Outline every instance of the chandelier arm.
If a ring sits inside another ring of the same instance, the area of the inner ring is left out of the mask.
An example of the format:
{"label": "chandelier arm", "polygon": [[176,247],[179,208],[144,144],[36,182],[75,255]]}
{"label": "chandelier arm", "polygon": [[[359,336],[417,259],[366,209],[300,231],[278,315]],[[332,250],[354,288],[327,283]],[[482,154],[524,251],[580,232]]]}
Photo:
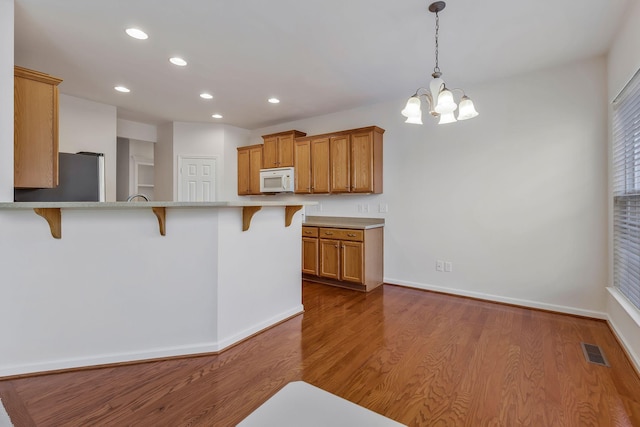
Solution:
{"label": "chandelier arm", "polygon": [[446,88],[449,90],[453,93],[454,91],[458,91],[462,93],[462,94],[461,98],[465,96],[466,96],[466,94],[463,89],[459,88],[450,88],[452,89]]}

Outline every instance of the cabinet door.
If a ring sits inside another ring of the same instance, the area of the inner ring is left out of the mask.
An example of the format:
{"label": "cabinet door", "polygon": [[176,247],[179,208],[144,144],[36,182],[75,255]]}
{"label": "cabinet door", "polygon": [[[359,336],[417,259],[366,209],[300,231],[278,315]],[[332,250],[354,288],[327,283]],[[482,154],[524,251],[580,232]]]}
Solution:
{"label": "cabinet door", "polygon": [[373,178],[373,132],[368,132],[364,133],[351,134],[351,192],[365,192],[369,193],[374,191]]}
{"label": "cabinet door", "polygon": [[318,244],[319,238],[302,237],[302,272],[307,274],[318,275]]}
{"label": "cabinet door", "polygon": [[248,148],[238,148],[238,166],[237,170],[238,176],[238,195],[248,195],[250,192],[250,154]]}
{"label": "cabinet door", "polygon": [[342,192],[349,192],[351,187],[350,178],[350,144],[349,135],[330,137],[330,171],[331,179],[330,186],[331,192],[339,193]]}
{"label": "cabinet door", "polygon": [[319,276],[340,280],[340,241],[334,240],[320,239],[319,242],[320,249],[319,264]]}
{"label": "cabinet door", "polygon": [[294,145],[295,186],[294,193],[311,193],[312,188],[311,179],[312,174],[311,164],[311,142],[307,140],[308,141],[296,141]]}
{"label": "cabinet door", "polygon": [[312,177],[312,193],[329,193],[330,189],[330,145],[329,138],[319,138],[311,141]]}
{"label": "cabinet door", "polygon": [[289,134],[291,135],[279,136],[278,139],[277,148],[278,152],[277,157],[278,155],[278,167],[290,167],[294,165],[294,154],[293,156],[294,139],[293,134]]}
{"label": "cabinet door", "polygon": [[260,189],[260,170],[263,163],[263,151],[261,146],[249,148],[250,166],[250,177],[249,194],[261,194]]}
{"label": "cabinet door", "polygon": [[14,187],[21,188],[52,188],[58,186],[58,86],[60,80],[42,73],[16,67],[14,74]]}
{"label": "cabinet door", "polygon": [[341,276],[342,280],[364,284],[364,277],[363,273],[364,269],[363,244],[362,242],[347,241],[342,241],[341,244]]}
{"label": "cabinet door", "polygon": [[278,138],[274,136],[274,137],[265,138],[263,146],[263,161],[262,168],[274,168],[278,167]]}

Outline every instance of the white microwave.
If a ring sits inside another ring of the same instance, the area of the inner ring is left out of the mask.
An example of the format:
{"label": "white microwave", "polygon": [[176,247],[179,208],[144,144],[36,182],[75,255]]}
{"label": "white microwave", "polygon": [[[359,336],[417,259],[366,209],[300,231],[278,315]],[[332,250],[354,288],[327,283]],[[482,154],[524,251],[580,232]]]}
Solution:
{"label": "white microwave", "polygon": [[295,183],[294,176],[294,167],[286,167],[284,168],[262,169],[260,171],[260,191],[264,193],[272,193],[293,192]]}

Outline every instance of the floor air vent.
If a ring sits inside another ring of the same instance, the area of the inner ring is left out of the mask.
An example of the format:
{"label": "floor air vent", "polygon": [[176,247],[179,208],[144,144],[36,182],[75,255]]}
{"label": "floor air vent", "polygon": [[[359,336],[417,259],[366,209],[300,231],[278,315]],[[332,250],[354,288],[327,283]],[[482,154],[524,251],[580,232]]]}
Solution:
{"label": "floor air vent", "polygon": [[581,346],[585,357],[588,362],[600,365],[609,367],[610,366],[604,354],[599,346],[582,342],[581,341]]}

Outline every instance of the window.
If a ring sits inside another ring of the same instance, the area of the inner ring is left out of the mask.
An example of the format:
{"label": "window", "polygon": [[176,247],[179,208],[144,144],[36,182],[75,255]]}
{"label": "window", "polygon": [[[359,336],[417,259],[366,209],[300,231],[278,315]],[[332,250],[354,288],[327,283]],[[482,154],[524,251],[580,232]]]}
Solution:
{"label": "window", "polygon": [[613,185],[614,219],[613,254],[614,284],[634,305],[640,309],[640,69],[613,103]]}

